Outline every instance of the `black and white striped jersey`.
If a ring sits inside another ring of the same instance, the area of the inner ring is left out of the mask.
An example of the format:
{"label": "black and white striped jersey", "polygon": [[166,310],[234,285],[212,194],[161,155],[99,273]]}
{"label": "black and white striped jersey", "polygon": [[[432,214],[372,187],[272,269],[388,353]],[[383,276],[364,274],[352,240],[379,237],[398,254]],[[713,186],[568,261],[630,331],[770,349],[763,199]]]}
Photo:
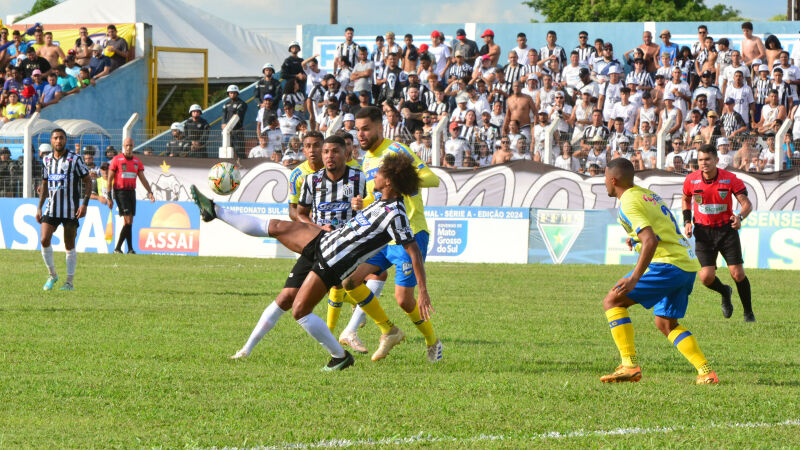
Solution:
{"label": "black and white striped jersey", "polygon": [[503,92],[507,95],[504,96],[498,93],[492,93],[489,98],[489,103],[493,105],[496,102],[501,102],[503,106],[503,112],[506,108],[507,97],[511,94],[512,83],[508,81],[497,81],[492,84],[491,89],[493,91],[498,90]]}
{"label": "black and white striped jersey", "polygon": [[771,88],[772,82],[770,79],[763,79],[759,78],[754,81],[753,86],[753,92],[756,104],[766,104],[768,92]]}
{"label": "black and white striped jersey", "polygon": [[329,225],[335,228],[342,226],[353,217],[354,213],[351,206],[351,200],[357,196],[366,197],[366,180],[361,171],[346,165],[344,175],[338,180],[331,180],[328,176],[326,169],[322,169],[316,172],[307,175],[304,181],[302,193],[298,204],[312,209],[312,220],[320,226]]}
{"label": "black and white striped jersey", "polygon": [[460,65],[456,64],[451,65],[448,69],[445,75],[445,80],[449,80],[451,77],[455,77],[461,79],[465,77],[472,77],[473,68],[470,64],[464,63]]}
{"label": "black and white striped jersey", "polygon": [[349,44],[347,42],[343,42],[338,44],[336,48],[336,58],[343,58],[349,60],[350,64],[350,67],[353,67],[356,63],[358,51],[358,46],[354,41]]}
{"label": "black and white striped jersey", "polygon": [[435,101],[428,106],[428,110],[436,115],[437,117],[443,113],[450,113],[450,109],[449,105],[446,101],[439,103]]}
{"label": "black and white striped jersey", "polygon": [[540,48],[540,52],[539,59],[542,60],[548,59],[549,57],[555,55],[559,62],[559,67],[565,67],[567,60],[565,50],[561,47],[556,44],[552,50],[546,45]]}
{"label": "black and white striped jersey", "polygon": [[410,142],[412,135],[402,121],[393,126],[387,121],[383,126],[383,136],[387,139],[400,141],[404,143]]}
{"label": "black and white striped jersey", "polygon": [[651,87],[650,88],[654,87],[654,82],[652,76],[648,72],[644,71],[640,72],[632,71],[627,74],[625,81],[626,85],[633,82],[639,86]]}
{"label": "black and white striped jersey", "polygon": [[47,181],[48,191],[48,202],[42,215],[57,218],[75,219],[79,205],[82,186],[82,179],[89,174],[89,170],[81,157],[73,152],[67,152],[59,159],[52,153],[43,157],[43,179]]}
{"label": "black and white striped jersey", "polygon": [[786,107],[788,112],[789,106],[789,101],[792,97],[791,92],[791,88],[789,84],[785,82],[778,84],[773,81],[770,84],[770,90],[774,89],[774,90],[778,91],[779,100],[779,104]]}
{"label": "black and white striped jersey", "polygon": [[593,62],[597,54],[595,47],[587,45],[584,49],[579,46],[573,50],[578,52],[579,60],[579,65],[589,67]]}
{"label": "black and white striped jersey", "polygon": [[522,65],[513,66],[509,64],[503,69],[504,73],[504,77],[506,81],[512,83],[520,80],[526,73],[526,67]]}
{"label": "black and white striped jersey", "polygon": [[320,239],[318,251],[318,263],[324,270],[333,272],[340,280],[345,278],[350,274],[362,263],[379,251],[385,245],[393,241],[400,246],[414,241],[414,235],[409,222],[403,198],[387,200],[381,199],[372,203],[363,210],[356,213],[354,217],[343,226],[331,232],[325,233]]}
{"label": "black and white striped jersey", "polygon": [[471,147],[474,145],[477,135],[478,130],[478,126],[474,125],[475,126],[469,126],[465,125],[461,127],[459,137],[465,140]]}
{"label": "black and white striped jersey", "polygon": [[421,98],[429,111],[432,106],[436,104],[436,97],[434,91],[427,88],[423,88],[425,89],[421,92]]}

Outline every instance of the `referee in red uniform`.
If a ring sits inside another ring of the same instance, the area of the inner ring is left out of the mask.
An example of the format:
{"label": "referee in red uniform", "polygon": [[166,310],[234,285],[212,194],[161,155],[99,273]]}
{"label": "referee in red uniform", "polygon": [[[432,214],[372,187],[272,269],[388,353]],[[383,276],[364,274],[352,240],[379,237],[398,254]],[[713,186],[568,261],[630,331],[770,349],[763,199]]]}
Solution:
{"label": "referee in red uniform", "polygon": [[109,207],[113,209],[113,202],[116,201],[119,213],[124,218],[124,225],[121,231],[120,236],[115,248],[115,253],[122,253],[121,249],[123,241],[127,239],[128,253],[135,254],[132,239],[132,224],[136,209],[136,200],[135,193],[137,176],[147,191],[147,198],[154,203],[154,197],[150,186],[143,173],[143,164],[137,157],[133,156],[134,143],[132,138],[126,138],[123,142],[123,153],[115,156],[111,161],[109,165],[107,184],[108,188],[107,196],[109,201]]}
{"label": "referee in red uniform", "polygon": [[[718,253],[722,254],[729,268],[730,273],[736,284],[743,309],[744,321],[749,322],[755,321],[751,303],[751,289],[749,281],[744,272],[741,244],[738,232],[743,221],[752,209],[744,183],[734,174],[716,167],[718,160],[716,148],[711,145],[703,145],[698,151],[698,163],[699,169],[687,175],[684,182],[682,205],[686,236],[691,237],[694,233],[696,253],[702,267],[699,273],[700,278],[704,285],[721,294],[723,316],[730,319],[733,309],[731,298],[732,288],[722,283],[716,275],[716,262]],[[737,215],[732,208],[732,198],[735,196],[741,207],[741,211]]]}

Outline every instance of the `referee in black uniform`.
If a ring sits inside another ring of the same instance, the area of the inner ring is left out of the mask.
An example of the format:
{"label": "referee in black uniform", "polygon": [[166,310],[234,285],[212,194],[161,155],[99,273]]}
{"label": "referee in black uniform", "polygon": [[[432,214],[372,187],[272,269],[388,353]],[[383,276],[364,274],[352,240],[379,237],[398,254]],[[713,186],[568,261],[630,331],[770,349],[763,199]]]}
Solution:
{"label": "referee in black uniform", "polygon": [[[74,291],[73,282],[77,259],[75,243],[80,218],[85,216],[92,189],[92,182],[88,168],[80,156],[66,149],[67,136],[64,130],[59,128],[51,131],[51,144],[53,152],[43,158],[44,170],[36,216],[36,220],[41,224],[41,241],[42,255],[50,275],[42,289],[47,291],[52,290],[58,276],[55,269],[51,239],[59,225],[63,225],[63,238],[66,251],[66,264],[67,278],[61,290]],[[44,210],[45,200],[49,200]]]}

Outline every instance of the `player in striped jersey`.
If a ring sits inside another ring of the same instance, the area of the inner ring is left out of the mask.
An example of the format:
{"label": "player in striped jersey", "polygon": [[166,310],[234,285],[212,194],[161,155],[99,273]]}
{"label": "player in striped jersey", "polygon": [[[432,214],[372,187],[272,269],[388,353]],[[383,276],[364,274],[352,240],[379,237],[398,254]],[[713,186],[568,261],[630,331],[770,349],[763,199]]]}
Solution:
{"label": "player in striped jersey", "polygon": [[[80,218],[85,216],[92,189],[92,183],[88,168],[80,156],[66,149],[66,132],[59,128],[51,132],[52,154],[44,156],[43,161],[44,168],[36,219],[41,225],[41,250],[49,275],[42,290],[52,290],[58,278],[55,268],[51,238],[59,225],[63,225],[63,239],[66,251],[66,262],[67,278],[61,290],[74,290],[73,282],[77,259],[75,243]],[[42,210],[47,199],[47,207]],[[82,200],[79,206],[79,201],[82,196]]]}
{"label": "player in striped jersey", "polygon": [[[192,187],[192,193],[205,221],[219,218],[248,234],[275,238],[291,250],[299,253],[312,264],[293,304],[293,318],[331,354],[331,360],[323,370],[341,370],[353,364],[353,357],[339,344],[323,321],[312,312],[329,288],[341,283],[366,260],[391,241],[403,246],[409,254],[419,286],[422,321],[427,321],[433,311],[427,291],[423,255],[414,237],[403,198],[418,192],[420,181],[414,162],[410,156],[395,153],[385,157],[382,165],[372,176],[377,200],[358,213],[343,226],[332,231],[320,230],[319,225],[278,220],[261,220],[251,216],[236,214],[215,204]],[[381,346],[387,355],[391,348],[402,340],[403,334],[388,318],[368,288],[362,283],[346,280],[345,285],[355,296],[365,298],[359,304],[383,331]]]}

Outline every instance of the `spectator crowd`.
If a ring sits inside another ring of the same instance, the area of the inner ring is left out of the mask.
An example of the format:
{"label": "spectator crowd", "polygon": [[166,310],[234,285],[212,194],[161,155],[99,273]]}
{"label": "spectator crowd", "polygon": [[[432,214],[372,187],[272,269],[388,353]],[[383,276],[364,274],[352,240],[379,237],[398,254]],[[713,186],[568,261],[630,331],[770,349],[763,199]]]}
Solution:
{"label": "spectator crowd", "polygon": [[94,85],[97,80],[106,76],[129,60],[130,49],[126,40],[118,35],[116,25],[110,24],[102,43],[94,41],[89,35],[86,27],[80,27],[74,46],[65,53],[54,39],[52,32],[44,30],[40,24],[25,31],[13,30],[10,37],[8,28],[0,27],[0,81],[2,88],[0,95],[0,126],[16,119],[29,117],[33,113],[58,102],[65,96],[75,94]]}
{"label": "spectator crowd", "polygon": [[[576,48],[562,48],[556,31],[549,31],[537,45],[530,45],[526,33],[518,32],[514,49],[501,49],[491,28],[480,32],[481,45],[467,38],[464,29],[456,30],[454,39],[446,43],[443,32],[434,29],[428,42],[416,44],[411,33],[399,38],[393,31],[377,37],[371,49],[353,42],[354,28],[346,27],[343,40],[336,48],[333,72],[320,68],[318,55],[302,59],[298,42],[289,43],[289,55],[280,68],[280,81],[272,64],[265,64],[254,91],[260,107],[256,125],[257,145],[248,151],[249,143],[241,134],[242,119],[231,132],[237,157],[267,158],[291,163],[303,158],[298,143],[307,130],[351,134],[355,159],[359,151],[353,116],[362,106],[379,105],[384,111],[384,136],[405,143],[429,164],[437,152],[444,167],[471,168],[524,159],[543,161],[548,151],[550,162],[559,168],[589,174],[600,174],[609,160],[618,156],[630,159],[638,170],[656,168],[656,135],[665,134],[665,169],[683,174],[696,167],[696,150],[701,144],[712,143],[720,149],[720,166],[758,172],[779,170],[775,166],[775,134],[788,117],[795,123],[781,146],[785,168],[800,162],[800,115],[798,89],[800,82],[800,39],[790,54],[773,34],[763,40],[754,36],[751,22],[742,24],[742,48],[733,48],[727,38],[715,39],[706,25],[698,26],[696,43],[683,47],[672,42],[670,30],[661,30],[658,43],[650,32],[643,32],[641,45],[627,49],[581,30]],[[223,124],[236,114],[243,119],[247,106],[238,97],[238,87],[230,86]],[[434,129],[445,120],[447,133],[439,148],[432,148]]]}

